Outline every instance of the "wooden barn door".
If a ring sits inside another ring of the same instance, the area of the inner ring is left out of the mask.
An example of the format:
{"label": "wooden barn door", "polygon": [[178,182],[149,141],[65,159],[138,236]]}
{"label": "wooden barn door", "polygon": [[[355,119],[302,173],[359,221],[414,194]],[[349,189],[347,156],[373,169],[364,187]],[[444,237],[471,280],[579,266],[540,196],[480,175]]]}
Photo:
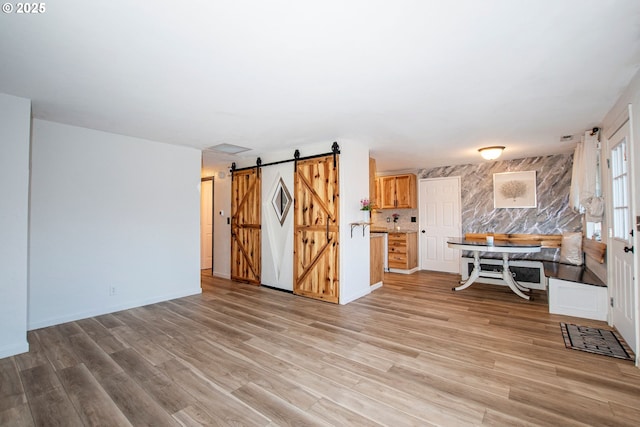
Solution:
{"label": "wooden barn door", "polygon": [[294,294],[323,300],[335,303],[339,303],[339,201],[338,156],[329,155],[322,157],[299,161],[296,163],[294,198]]}
{"label": "wooden barn door", "polygon": [[261,263],[261,185],[258,168],[233,172],[232,177],[231,235],[231,279],[260,285]]}

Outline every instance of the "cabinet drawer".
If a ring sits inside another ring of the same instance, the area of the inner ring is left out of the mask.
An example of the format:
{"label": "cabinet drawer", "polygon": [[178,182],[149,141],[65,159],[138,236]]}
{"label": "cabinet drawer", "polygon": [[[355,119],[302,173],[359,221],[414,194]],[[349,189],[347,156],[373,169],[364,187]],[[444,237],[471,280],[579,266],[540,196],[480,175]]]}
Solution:
{"label": "cabinet drawer", "polygon": [[403,270],[410,270],[417,267],[417,232],[397,232],[388,234],[388,267]]}
{"label": "cabinet drawer", "polygon": [[406,254],[407,252],[407,248],[405,244],[391,245],[390,243],[389,246],[388,250],[390,254],[393,253],[397,253]]}
{"label": "cabinet drawer", "polygon": [[407,243],[406,240],[393,240],[389,239],[388,244],[392,246],[406,246]]}
{"label": "cabinet drawer", "polygon": [[407,234],[405,233],[389,233],[388,237],[389,243],[394,242],[399,242],[406,243],[407,239]]}
{"label": "cabinet drawer", "polygon": [[389,254],[388,259],[390,263],[393,261],[399,262],[406,263],[407,259],[407,258],[406,254],[402,254],[392,253],[394,254]]}
{"label": "cabinet drawer", "polygon": [[393,261],[390,259],[388,263],[390,268],[403,269],[407,269],[407,265],[406,261]]}

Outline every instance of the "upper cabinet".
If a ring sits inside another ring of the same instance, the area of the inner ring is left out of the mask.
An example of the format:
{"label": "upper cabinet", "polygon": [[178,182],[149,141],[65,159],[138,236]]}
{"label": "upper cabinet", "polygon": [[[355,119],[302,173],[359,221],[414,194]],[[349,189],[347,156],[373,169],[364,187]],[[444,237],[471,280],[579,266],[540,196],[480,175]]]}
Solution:
{"label": "upper cabinet", "polygon": [[376,175],[376,159],[369,157],[369,198],[372,209],[378,208],[378,194],[379,192],[376,187],[377,186]]}
{"label": "upper cabinet", "polygon": [[417,204],[416,175],[412,174],[402,174],[404,175],[383,176],[379,178],[380,192],[378,199],[378,208],[383,209],[404,208],[409,209],[413,209],[417,208]]}

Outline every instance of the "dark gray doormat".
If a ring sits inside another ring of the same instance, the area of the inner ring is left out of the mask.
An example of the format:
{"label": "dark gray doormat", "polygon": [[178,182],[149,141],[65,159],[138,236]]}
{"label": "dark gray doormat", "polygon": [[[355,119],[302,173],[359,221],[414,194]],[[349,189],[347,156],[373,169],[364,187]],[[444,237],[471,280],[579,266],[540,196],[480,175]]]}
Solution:
{"label": "dark gray doormat", "polygon": [[580,326],[561,322],[560,324],[566,347],[571,349],[618,358],[625,360],[634,360],[633,353],[624,340],[614,331],[590,327]]}

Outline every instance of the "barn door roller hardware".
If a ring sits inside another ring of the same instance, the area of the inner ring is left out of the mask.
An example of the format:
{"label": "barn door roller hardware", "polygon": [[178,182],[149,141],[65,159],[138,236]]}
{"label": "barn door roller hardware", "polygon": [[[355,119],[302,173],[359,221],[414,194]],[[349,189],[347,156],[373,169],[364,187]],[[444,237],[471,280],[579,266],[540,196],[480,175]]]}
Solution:
{"label": "barn door roller hardware", "polygon": [[337,164],[337,155],[340,154],[340,148],[337,142],[333,142],[331,148],[331,152],[319,154],[303,157],[300,156],[300,151],[297,149],[294,151],[294,158],[262,164],[261,158],[257,158],[256,166],[251,166],[243,168],[237,168],[235,162],[232,163],[231,170],[232,175],[234,171],[240,171],[256,167],[259,171],[260,168],[284,163],[292,162],[296,162],[302,160],[306,160],[315,158],[324,157],[328,155],[333,155],[334,163],[335,168]]}
{"label": "barn door roller hardware", "polygon": [[340,148],[337,142],[333,142],[331,149],[332,149],[333,157],[333,164],[334,168],[335,168],[337,164],[336,159],[337,154],[341,153],[340,152]]}

